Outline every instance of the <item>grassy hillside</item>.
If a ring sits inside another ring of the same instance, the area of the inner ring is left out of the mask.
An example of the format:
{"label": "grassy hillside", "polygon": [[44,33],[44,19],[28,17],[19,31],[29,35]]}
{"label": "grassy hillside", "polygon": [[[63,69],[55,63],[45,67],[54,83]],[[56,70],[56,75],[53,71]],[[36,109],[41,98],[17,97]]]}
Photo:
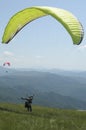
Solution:
{"label": "grassy hillside", "polygon": [[20,105],[16,104],[0,103],[0,130],[85,130],[86,128],[86,112],[84,111],[71,110],[67,110],[51,108],[37,106],[33,106],[33,112],[31,113],[27,112],[27,111],[21,103]]}

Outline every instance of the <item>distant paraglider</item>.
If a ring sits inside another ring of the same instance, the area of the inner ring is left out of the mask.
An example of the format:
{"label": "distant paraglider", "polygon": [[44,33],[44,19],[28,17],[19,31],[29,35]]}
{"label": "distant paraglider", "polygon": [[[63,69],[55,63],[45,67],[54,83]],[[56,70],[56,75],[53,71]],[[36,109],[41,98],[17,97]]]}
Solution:
{"label": "distant paraglider", "polygon": [[4,72],[8,73],[8,72],[7,68],[10,67],[11,63],[10,65],[10,62],[4,62],[3,65],[3,67],[6,67],[6,71]]}
{"label": "distant paraglider", "polygon": [[5,62],[4,61],[3,66],[7,66],[5,65],[10,66],[10,62]]}

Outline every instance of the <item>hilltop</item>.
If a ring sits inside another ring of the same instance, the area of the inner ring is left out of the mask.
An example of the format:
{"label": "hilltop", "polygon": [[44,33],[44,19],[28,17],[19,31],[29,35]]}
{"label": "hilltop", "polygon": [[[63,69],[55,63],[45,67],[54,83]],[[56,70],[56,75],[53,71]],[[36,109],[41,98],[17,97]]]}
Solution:
{"label": "hilltop", "polygon": [[27,112],[25,108],[24,108],[22,104],[14,104],[0,103],[0,130],[26,130],[30,129],[37,130],[69,130],[85,130],[86,126],[86,111],[69,110],[50,108],[49,107],[33,106],[33,112],[31,113]]}

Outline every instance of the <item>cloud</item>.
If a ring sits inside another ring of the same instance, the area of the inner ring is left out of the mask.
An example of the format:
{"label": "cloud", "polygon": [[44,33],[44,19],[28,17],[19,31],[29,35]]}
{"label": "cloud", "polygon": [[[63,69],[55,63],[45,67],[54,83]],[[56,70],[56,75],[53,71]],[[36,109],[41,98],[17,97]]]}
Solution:
{"label": "cloud", "polygon": [[86,49],[86,45],[82,45],[84,46],[79,46],[78,50],[85,50]]}
{"label": "cloud", "polygon": [[6,51],[2,54],[4,54],[4,56],[10,57],[8,56],[13,57],[14,55],[12,52]]}
{"label": "cloud", "polygon": [[0,56],[0,61],[2,61],[2,58]]}
{"label": "cloud", "polygon": [[44,58],[42,56],[38,55],[34,57],[38,58],[36,59],[39,59]]}

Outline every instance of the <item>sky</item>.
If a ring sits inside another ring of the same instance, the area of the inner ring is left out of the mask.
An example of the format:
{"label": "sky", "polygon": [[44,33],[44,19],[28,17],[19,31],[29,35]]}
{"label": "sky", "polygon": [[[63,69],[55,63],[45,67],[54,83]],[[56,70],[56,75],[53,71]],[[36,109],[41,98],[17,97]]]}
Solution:
{"label": "sky", "polygon": [[[54,68],[66,70],[75,70],[86,71],[86,12],[86,0],[81,0],[83,1],[77,0],[6,0],[0,0],[0,66],[4,66],[3,65],[4,62],[9,61],[11,64],[11,68],[45,68],[50,69]],[[59,8],[64,9],[71,12],[72,13],[77,17],[82,24],[84,29],[84,37],[82,43],[79,45],[74,45],[70,36],[63,26],[53,18],[51,16],[47,16],[36,20],[25,26],[9,43],[10,44],[2,44],[2,38],[4,31],[5,28],[9,20],[13,15],[19,11],[29,7],[31,7],[32,6],[50,6]]]}

